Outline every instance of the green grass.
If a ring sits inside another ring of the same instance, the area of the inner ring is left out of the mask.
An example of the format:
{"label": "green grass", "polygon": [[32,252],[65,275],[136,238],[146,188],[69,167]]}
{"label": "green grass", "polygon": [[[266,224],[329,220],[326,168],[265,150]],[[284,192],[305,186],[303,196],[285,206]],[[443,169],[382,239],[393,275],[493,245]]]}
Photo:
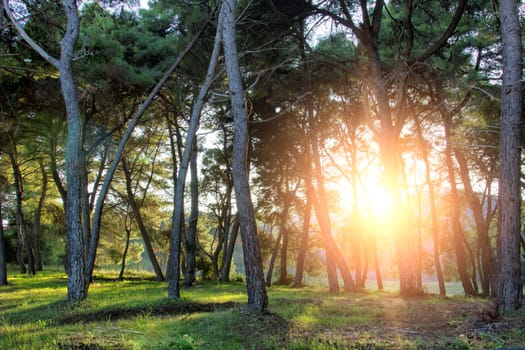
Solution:
{"label": "green grass", "polygon": [[[496,325],[467,329],[463,325],[466,319],[484,304],[485,300],[460,297],[444,298],[434,296],[410,300],[399,299],[393,291],[332,294],[322,287],[309,287],[299,290],[277,285],[269,289],[270,305],[268,313],[258,314],[250,313],[243,306],[246,302],[245,286],[240,283],[223,284],[208,282],[182,290],[183,299],[173,302],[167,300],[166,284],[147,280],[115,281],[104,278],[96,281],[90,287],[88,300],[76,304],[66,303],[66,275],[48,270],[33,277],[10,273],[8,286],[0,288],[0,349],[278,349],[470,349],[525,345],[523,327],[524,311],[509,316],[503,332],[499,332]],[[427,330],[432,321],[439,321],[446,330],[442,335],[438,328]],[[198,311],[201,305],[212,305],[217,308],[212,312]],[[433,313],[441,319],[432,320]]]}

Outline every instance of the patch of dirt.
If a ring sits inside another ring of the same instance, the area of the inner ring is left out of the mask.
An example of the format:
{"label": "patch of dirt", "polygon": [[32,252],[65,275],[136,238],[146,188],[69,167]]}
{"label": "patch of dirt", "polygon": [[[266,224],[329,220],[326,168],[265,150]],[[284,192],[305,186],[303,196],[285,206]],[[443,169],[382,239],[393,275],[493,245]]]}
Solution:
{"label": "patch of dirt", "polygon": [[62,318],[57,320],[57,324],[68,324],[82,322],[93,322],[97,321],[122,319],[135,317],[142,314],[148,314],[154,316],[163,316],[204,312],[210,312],[228,309],[239,306],[240,304],[233,302],[226,302],[224,303],[173,303],[146,307],[128,308],[108,308],[96,311],[86,313],[67,315]]}
{"label": "patch of dirt", "polygon": [[310,303],[319,306],[319,314],[326,314],[327,309],[333,316],[351,316],[352,312],[362,313],[370,320],[341,326],[323,326],[305,327],[299,324],[292,324],[289,337],[306,340],[310,344],[320,343],[326,345],[332,345],[336,348],[367,349],[402,349],[404,341],[421,344],[417,349],[445,349],[452,348],[462,349],[467,343],[475,347],[486,348],[486,342],[496,346],[523,345],[514,343],[508,336],[509,329],[525,329],[525,319],[517,317],[502,317],[498,315],[494,304],[482,299],[470,301],[452,298],[441,298],[434,296],[426,296],[409,299],[405,299],[394,296],[374,296],[370,297],[365,294],[362,298],[353,296],[352,298],[330,299],[323,303],[318,301]]}

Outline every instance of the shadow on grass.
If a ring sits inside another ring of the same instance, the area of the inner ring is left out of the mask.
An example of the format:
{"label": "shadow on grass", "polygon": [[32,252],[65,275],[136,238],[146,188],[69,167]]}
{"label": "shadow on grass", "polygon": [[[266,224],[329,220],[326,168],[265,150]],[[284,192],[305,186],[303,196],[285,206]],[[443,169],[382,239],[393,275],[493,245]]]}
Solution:
{"label": "shadow on grass", "polygon": [[82,322],[94,322],[108,320],[114,320],[130,318],[145,314],[152,316],[165,316],[172,315],[196,313],[220,311],[240,306],[240,304],[234,302],[214,303],[205,303],[185,302],[183,303],[172,303],[160,305],[155,305],[135,307],[116,307],[106,308],[94,311],[90,311],[77,314],[70,314],[56,320],[58,325]]}

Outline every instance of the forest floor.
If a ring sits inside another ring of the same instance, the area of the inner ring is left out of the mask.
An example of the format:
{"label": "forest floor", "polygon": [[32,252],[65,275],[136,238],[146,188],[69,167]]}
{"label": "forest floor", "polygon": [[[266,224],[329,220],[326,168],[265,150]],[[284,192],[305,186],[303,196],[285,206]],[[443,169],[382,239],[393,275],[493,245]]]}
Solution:
{"label": "forest floor", "polygon": [[400,298],[395,292],[375,291],[333,294],[320,287],[295,289],[284,286],[269,287],[270,307],[266,313],[251,313],[245,307],[245,286],[240,283],[223,284],[201,283],[195,287],[182,290],[183,298],[175,303],[166,299],[166,284],[142,280],[116,281],[104,278],[96,280],[90,288],[88,299],[80,304],[66,303],[65,275],[57,273],[42,273],[32,278],[21,275],[10,276],[10,286],[0,288],[0,349],[269,349],[454,349],[525,348],[525,309],[506,316],[498,315],[492,302],[482,298],[446,297],[430,295],[409,299]]}

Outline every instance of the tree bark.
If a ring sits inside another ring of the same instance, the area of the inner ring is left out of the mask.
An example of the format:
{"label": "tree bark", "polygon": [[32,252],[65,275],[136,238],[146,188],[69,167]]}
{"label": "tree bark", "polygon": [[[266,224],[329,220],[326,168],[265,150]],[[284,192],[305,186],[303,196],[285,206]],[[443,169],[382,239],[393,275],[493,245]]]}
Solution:
{"label": "tree bark", "polygon": [[[23,211],[23,178],[15,154],[16,150],[12,150],[9,154],[13,171],[14,184],[15,188],[15,219],[18,239],[17,258],[20,268],[21,273],[25,273],[28,272],[29,275],[36,275],[33,251],[31,241],[28,234],[26,222]],[[22,257],[24,250],[27,254],[27,262],[28,266],[26,271],[24,262]]]}
{"label": "tree bark", "polygon": [[5,240],[3,224],[2,205],[2,200],[0,200],[0,286],[4,286],[8,284],[7,273],[7,264],[6,253]]}
{"label": "tree bark", "polygon": [[227,283],[230,279],[230,273],[234,250],[239,230],[239,220],[235,217],[233,221],[231,232],[228,241],[227,249],[223,255],[223,258],[221,266],[221,276],[220,280]]}
{"label": "tree bark", "polygon": [[212,83],[218,59],[220,47],[221,30],[220,25],[218,25],[215,37],[213,49],[211,55],[210,61],[205,78],[194,104],[186,136],[184,152],[180,161],[175,188],[174,205],[170,243],[170,250],[168,262],[169,266],[168,283],[168,297],[171,299],[180,298],[180,288],[179,284],[180,274],[180,260],[182,235],[181,228],[184,222],[184,214],[182,210],[184,202],[184,192],[187,173],[193,150],[193,146],[196,142],[196,134],[199,127],[200,117],[208,91]]}
{"label": "tree bark", "polygon": [[437,216],[437,212],[435,196],[435,188],[431,176],[431,171],[428,153],[425,141],[423,137],[419,120],[415,115],[413,119],[416,127],[416,134],[424,163],[425,165],[425,178],[428,189],[429,202],[431,219],[431,226],[433,241],[433,247],[434,267],[435,269],[439,287],[439,294],[445,296],[446,294],[446,289],[440,259],[439,232],[439,225]]}
{"label": "tree bark", "polygon": [[126,145],[140,119],[144,114],[149,106],[157,96],[163,86],[199,38],[208,24],[207,21],[201,29],[191,40],[185,48],[177,57],[174,62],[165,72],[158,82],[150,92],[133,117],[128,126],[120,142],[117,150],[109,168],[107,171],[95,204],[93,216],[93,223],[91,227],[91,231],[89,243],[89,253],[87,259],[87,273],[90,277],[92,275],[95,263],[98,244],[103,210],[106,196],[108,192],[114,175],[116,171]]}
{"label": "tree bark", "polygon": [[43,267],[42,265],[41,246],[40,242],[41,222],[42,211],[46,197],[47,193],[48,181],[47,173],[42,161],[39,159],[39,164],[41,172],[42,178],[42,185],[39,200],[37,205],[32,223],[32,238],[34,253],[35,267],[36,271],[42,271]]}
{"label": "tree bark", "polygon": [[266,276],[266,286],[269,287],[272,285],[272,280],[275,263],[275,261],[277,257],[282,238],[282,231],[279,231],[279,232],[273,247],[272,252],[268,266],[268,270]]}
{"label": "tree bark", "polygon": [[[288,265],[287,260],[289,241],[289,234],[287,224],[288,214],[291,203],[290,202],[290,198],[291,193],[287,191],[284,195],[284,202],[282,212],[280,216],[279,234],[282,236],[282,242],[280,252],[279,278],[278,283],[281,284],[289,284],[288,275]],[[287,185],[285,180],[285,184]]]}
{"label": "tree bark", "polygon": [[489,231],[490,221],[492,217],[492,213],[488,209],[485,215],[483,213],[483,207],[481,201],[474,192],[471,182],[467,160],[461,150],[454,148],[454,154],[459,166],[460,174],[468,201],[474,216],[478,241],[479,251],[479,269],[479,273],[482,289],[482,295],[485,297],[491,295],[496,285],[496,261],[490,240]]}
{"label": "tree bark", "polygon": [[243,243],[244,261],[246,275],[248,299],[248,308],[257,311],[264,311],[268,305],[268,298],[265,285],[262,264],[262,258],[257,233],[257,229],[249,182],[247,153],[249,139],[248,116],[244,108],[244,91],[241,78],[235,35],[235,22],[236,0],[227,0],[223,2],[221,11],[222,25],[222,34],[226,69],[228,80],[230,100],[233,114],[234,134],[232,164],[232,171],[240,225],[240,230]]}
{"label": "tree bark", "polygon": [[446,112],[441,110],[441,114],[445,133],[446,148],[445,149],[445,161],[447,169],[450,186],[450,216],[454,247],[456,259],[457,270],[466,296],[471,296],[475,295],[474,288],[469,277],[464,245],[464,234],[460,219],[459,196],[457,190],[455,171],[452,158],[450,129],[451,127],[450,115]]}
{"label": "tree bark", "polygon": [[191,180],[190,184],[191,200],[191,210],[187,232],[187,236],[185,240],[186,262],[186,269],[184,279],[184,286],[191,286],[195,281],[195,266],[197,247],[197,228],[199,212],[199,200],[198,177],[197,155],[198,153],[196,142],[193,145],[193,150],[190,163],[190,174]]}
{"label": "tree bark", "polygon": [[306,199],[306,205],[304,213],[303,222],[300,245],[296,263],[296,273],[293,285],[294,288],[298,288],[303,286],[304,267],[305,263],[306,256],[308,249],[308,241],[310,226],[312,207],[312,200],[310,191],[307,188]]}
{"label": "tree bark", "polygon": [[520,254],[520,229],[521,211],[520,178],[521,152],[522,100],[523,96],[522,87],[522,51],[520,26],[517,7],[520,2],[513,0],[500,0],[500,19],[502,34],[502,43],[503,73],[502,77],[500,151],[499,188],[498,243],[497,247],[498,255],[498,299],[500,308],[503,312],[514,310],[521,306],[523,298],[523,291],[521,277]]}
{"label": "tree bark", "polygon": [[127,253],[129,248],[130,242],[131,227],[127,227],[125,228],[126,232],[126,240],[124,250],[122,255],[121,266],[118,278],[119,280],[123,280],[124,273],[126,264]]}
{"label": "tree bark", "polygon": [[140,209],[135,199],[135,195],[133,191],[132,186],[131,172],[128,166],[127,161],[125,155],[121,160],[126,182],[126,188],[128,203],[131,208],[136,222],[142,237],[149,258],[155,273],[157,281],[164,281],[164,276],[161,268],[156,257],[150,238],[145,225],[143,221],[140,213]]}

